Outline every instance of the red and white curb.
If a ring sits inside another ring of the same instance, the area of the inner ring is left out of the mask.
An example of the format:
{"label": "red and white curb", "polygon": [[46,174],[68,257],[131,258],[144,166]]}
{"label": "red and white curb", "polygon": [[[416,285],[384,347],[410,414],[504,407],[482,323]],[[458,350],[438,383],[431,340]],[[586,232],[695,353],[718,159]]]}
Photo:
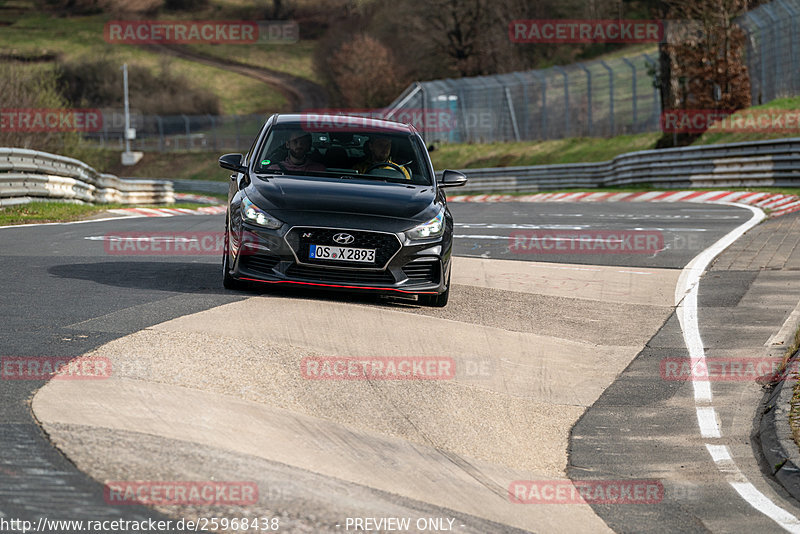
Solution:
{"label": "red and white curb", "polygon": [[618,193],[610,192],[539,193],[527,195],[503,195],[499,194],[491,195],[459,195],[448,197],[448,202],[679,202],[711,202],[720,203],[734,202],[751,205],[771,210],[770,217],[775,217],[800,210],[800,197],[793,195],[788,195],[765,192],[730,191],[667,191],[627,192]]}
{"label": "red and white curb", "polygon": [[208,206],[195,209],[179,208],[132,208],[110,209],[106,211],[120,215],[130,216],[153,217],[170,217],[180,215],[204,215],[225,213],[227,207],[223,205],[218,205],[214,206]]}
{"label": "red and white curb", "polygon": [[190,193],[175,193],[174,198],[178,201],[185,201],[196,202],[204,204],[216,205],[219,204],[220,200],[214,197],[194,194]]}

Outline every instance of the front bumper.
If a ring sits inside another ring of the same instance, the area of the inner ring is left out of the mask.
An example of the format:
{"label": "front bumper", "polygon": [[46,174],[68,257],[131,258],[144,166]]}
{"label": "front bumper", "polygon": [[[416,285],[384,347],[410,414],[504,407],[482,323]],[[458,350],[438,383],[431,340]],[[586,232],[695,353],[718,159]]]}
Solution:
{"label": "front bumper", "polygon": [[[450,257],[452,248],[452,237],[447,234],[438,239],[421,242],[407,242],[403,233],[380,232],[361,228],[294,226],[271,230],[243,223],[229,235],[232,257],[232,277],[243,281],[311,286],[335,290],[420,294],[438,294],[447,290]],[[355,264],[308,258],[308,244],[333,245],[332,237],[341,231],[355,236],[355,242],[346,246],[376,249],[376,260],[371,265]]]}

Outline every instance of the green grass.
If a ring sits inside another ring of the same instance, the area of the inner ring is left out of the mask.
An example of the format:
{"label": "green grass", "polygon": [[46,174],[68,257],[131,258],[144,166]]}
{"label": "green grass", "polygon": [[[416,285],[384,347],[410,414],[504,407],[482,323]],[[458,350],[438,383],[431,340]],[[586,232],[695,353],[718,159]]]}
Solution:
{"label": "green grass", "polygon": [[[790,137],[800,137],[800,130],[793,134],[784,132],[774,133],[742,132],[738,133],[728,132],[705,132],[693,145],[704,145],[759,140],[765,140]],[[800,96],[778,99],[763,105],[753,106],[747,109],[734,114],[733,117],[737,116],[752,110],[766,110],[770,109],[785,110],[800,110]]]}
{"label": "green grass", "polygon": [[201,180],[227,182],[231,173],[220,168],[218,164],[218,159],[222,152],[145,152],[141,161],[134,166],[128,167],[123,167],[120,162],[119,153],[115,154],[115,158],[104,165],[104,171],[120,176],[162,179]]}
{"label": "green grass", "polygon": [[110,209],[133,207],[148,207],[157,208],[161,207],[194,209],[202,206],[194,203],[177,203],[169,205],[138,205],[134,206],[121,204],[81,204],[50,201],[48,202],[34,202],[22,205],[0,208],[0,226],[23,224],[55,222],[65,222],[83,220]]}
{"label": "green grass", "polygon": [[295,43],[282,44],[234,45],[230,44],[210,45],[189,45],[189,48],[213,57],[225,59],[231,59],[244,64],[271,69],[311,80],[317,82],[321,81],[313,66],[313,54],[316,41],[301,40]]}
{"label": "green grass", "polygon": [[[109,206],[103,206],[54,202],[35,202],[29,204],[0,208],[0,225],[9,225],[31,223],[65,221],[81,220],[106,210]],[[118,204],[113,207],[120,207]]]}
{"label": "green grass", "polygon": [[456,169],[502,167],[601,161],[609,160],[620,154],[641,150],[652,149],[660,136],[657,132],[648,134],[626,135],[607,139],[601,138],[572,138],[557,140],[505,143],[475,144],[447,144],[437,145],[431,156],[435,169],[451,168]]}
{"label": "green grass", "polygon": [[[82,17],[59,18],[40,13],[28,13],[9,26],[0,28],[0,53],[24,53],[28,54],[55,53],[65,61],[77,60],[84,58],[110,57],[121,66],[124,62],[139,64],[157,73],[165,60],[162,56],[131,45],[114,45],[104,42],[103,29],[108,15],[98,15]],[[222,114],[268,113],[283,110],[287,103],[286,98],[276,90],[255,79],[213,67],[175,58],[166,58],[170,70],[188,79],[197,87],[209,90],[220,98]]]}

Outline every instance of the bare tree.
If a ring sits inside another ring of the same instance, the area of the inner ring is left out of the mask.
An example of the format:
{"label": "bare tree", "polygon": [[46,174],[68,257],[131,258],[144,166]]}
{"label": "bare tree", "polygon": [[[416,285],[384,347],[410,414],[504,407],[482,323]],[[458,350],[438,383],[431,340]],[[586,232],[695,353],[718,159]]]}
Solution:
{"label": "bare tree", "polygon": [[745,33],[733,20],[747,9],[748,0],[703,0],[699,2],[680,1],[670,3],[667,38],[664,49],[669,59],[671,76],[665,81],[671,85],[664,105],[669,109],[716,109],[735,110],[750,106],[750,86],[748,73],[743,58]]}
{"label": "bare tree", "polygon": [[396,63],[389,50],[377,40],[365,34],[361,34],[344,43],[330,56],[329,65],[333,75],[333,80],[346,105],[353,107],[366,107],[371,108],[385,105],[402,90],[407,81],[399,72]]}

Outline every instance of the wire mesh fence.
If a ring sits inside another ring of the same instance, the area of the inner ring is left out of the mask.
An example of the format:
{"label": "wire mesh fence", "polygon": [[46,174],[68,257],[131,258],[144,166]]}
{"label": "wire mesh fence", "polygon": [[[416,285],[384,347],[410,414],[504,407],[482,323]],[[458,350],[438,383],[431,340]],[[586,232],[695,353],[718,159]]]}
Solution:
{"label": "wire mesh fence", "polygon": [[746,56],[751,86],[752,105],[764,104],[778,98],[794,96],[800,93],[800,0],[776,0],[748,12],[737,20],[747,34]]}
{"label": "wire mesh fence", "polygon": [[[655,83],[659,49],[654,43],[653,48],[634,55],[499,75],[417,82],[411,85],[385,109],[367,114],[414,124],[428,142],[475,143],[556,139],[571,137],[602,137],[659,131],[661,110],[659,90]],[[750,11],[737,20],[747,34],[745,56],[751,83],[753,105],[800,94],[800,0],[776,0]],[[134,114],[131,126],[137,130],[131,148],[138,151],[215,150],[245,151],[267,117],[260,115],[232,116],[162,116]],[[103,129],[86,135],[99,145],[123,149],[124,121],[118,111],[104,114]]]}
{"label": "wire mesh fence", "polygon": [[[262,115],[230,115],[224,116],[202,115],[178,115],[174,116],[146,115],[133,113],[130,126],[137,132],[131,143],[131,150],[138,151],[220,150],[243,151],[250,145],[267,117]],[[87,133],[84,137],[99,146],[114,149],[124,149],[124,119],[121,112],[104,110],[103,115],[102,128],[95,132]]]}
{"label": "wire mesh fence", "polygon": [[[427,140],[451,142],[482,142],[530,140],[585,136],[610,136],[629,133],[651,132],[658,129],[660,109],[659,93],[653,83],[653,74],[657,60],[656,50],[636,56],[574,64],[569,66],[491,76],[421,82],[410,87],[388,107],[388,117],[403,119],[409,109],[422,111],[416,115],[423,119],[414,124]],[[442,127],[441,116],[444,112],[450,119],[447,128]],[[437,117],[433,128],[427,117]]]}

